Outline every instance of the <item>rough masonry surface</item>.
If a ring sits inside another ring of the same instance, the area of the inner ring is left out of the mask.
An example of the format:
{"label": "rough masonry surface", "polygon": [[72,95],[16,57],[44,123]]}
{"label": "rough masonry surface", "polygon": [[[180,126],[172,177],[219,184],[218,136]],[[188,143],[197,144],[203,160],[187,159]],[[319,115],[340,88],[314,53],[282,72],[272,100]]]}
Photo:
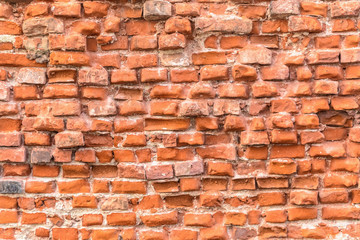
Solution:
{"label": "rough masonry surface", "polygon": [[360,130],[359,105],[360,83],[360,0],[116,0],[102,1],[60,0],[0,0],[0,239],[108,240],[198,240],[265,239],[360,239],[360,195],[359,184]]}

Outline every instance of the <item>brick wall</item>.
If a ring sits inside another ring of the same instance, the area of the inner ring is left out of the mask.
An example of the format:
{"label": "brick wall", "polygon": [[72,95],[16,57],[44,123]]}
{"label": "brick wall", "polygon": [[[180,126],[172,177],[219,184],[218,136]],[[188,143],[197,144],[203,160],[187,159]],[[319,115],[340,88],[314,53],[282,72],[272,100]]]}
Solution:
{"label": "brick wall", "polygon": [[107,240],[208,240],[278,238],[359,239],[360,235],[360,192],[358,188],[360,145],[359,109],[360,77],[359,17],[360,1],[326,0],[195,0],[187,2],[181,0],[45,1],[0,0],[0,239]]}

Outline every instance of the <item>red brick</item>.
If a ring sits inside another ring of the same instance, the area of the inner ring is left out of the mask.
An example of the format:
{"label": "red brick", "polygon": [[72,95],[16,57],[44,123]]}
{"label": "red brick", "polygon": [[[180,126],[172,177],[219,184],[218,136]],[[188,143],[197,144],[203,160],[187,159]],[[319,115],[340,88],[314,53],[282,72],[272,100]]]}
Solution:
{"label": "red brick", "polygon": [[133,20],[135,21],[130,21],[125,24],[125,29],[127,34],[130,35],[148,35],[156,33],[155,24],[155,22],[146,21],[142,20]]}
{"label": "red brick", "polygon": [[47,229],[43,228],[37,228],[35,231],[35,235],[38,237],[49,237],[50,233],[51,232]]}
{"label": "red brick", "polygon": [[292,16],[290,17],[289,18],[289,31],[292,32],[320,32],[322,29],[322,27],[321,23],[317,18],[308,16],[301,16],[303,17],[297,16]]}
{"label": "red brick", "polygon": [[249,19],[245,18],[231,18],[231,19],[223,17],[214,18],[206,17],[202,17],[204,18],[200,18],[196,19],[195,24],[195,28],[201,33],[213,32],[230,33],[234,33],[241,34],[250,33],[252,29],[252,23]]}
{"label": "red brick", "polygon": [[0,223],[2,224],[17,223],[18,221],[18,213],[15,211],[1,211],[0,214]]}
{"label": "red brick", "polygon": [[84,214],[82,217],[82,225],[85,226],[101,225],[103,221],[103,216],[100,214]]}
{"label": "red brick", "polygon": [[141,18],[143,10],[142,8],[130,6],[131,7],[125,6],[121,9],[121,15],[119,16],[126,18]]}
{"label": "red brick", "polygon": [[332,20],[332,32],[341,32],[354,31],[356,29],[355,22],[351,19],[336,19]]}
{"label": "red brick", "polygon": [[227,116],[224,123],[224,127],[225,131],[234,131],[245,130],[246,126],[246,123],[244,118],[236,116],[229,116],[231,115]]}
{"label": "red brick", "polygon": [[234,212],[227,212],[225,216],[225,224],[232,225],[236,225],[241,226],[245,224],[247,219],[247,218],[246,214],[242,213]]}
{"label": "red brick", "polygon": [[55,141],[57,146],[60,148],[69,148],[79,146],[83,146],[84,144],[83,134],[79,132],[61,132],[63,133],[58,133],[55,137]]}
{"label": "red brick", "polygon": [[168,75],[167,70],[163,68],[154,68],[152,69],[142,69],[141,72],[141,82],[156,82],[167,81]]}
{"label": "red brick", "polygon": [[86,196],[82,195],[84,196],[74,196],[73,199],[72,204],[73,208],[96,208],[97,206],[97,201],[96,197],[92,196]]}
{"label": "red brick", "polygon": [[139,234],[141,240],[145,240],[158,239],[165,239],[167,238],[167,234],[163,231],[159,231],[145,230],[146,231],[141,231]]}
{"label": "red brick", "polygon": [[86,178],[90,176],[90,174],[89,167],[86,165],[64,165],[62,166],[63,172],[63,177],[68,178]]}
{"label": "red brick", "polygon": [[186,39],[184,35],[182,34],[176,33],[172,33],[174,34],[160,35],[159,38],[159,49],[162,50],[169,50],[185,48],[186,44]]}
{"label": "red brick", "polygon": [[143,36],[139,35],[137,36],[133,36],[130,41],[130,50],[149,50],[156,49],[158,44],[157,43],[157,37],[155,36],[151,36],[145,35]]}
{"label": "red brick", "polygon": [[266,14],[267,8],[266,6],[248,5],[242,5],[244,6],[240,6],[238,10],[239,11],[239,15],[248,18],[253,19],[257,19],[264,18]]}
{"label": "red brick", "polygon": [[15,22],[9,21],[1,21],[0,24],[0,33],[3,34],[14,35],[18,35],[22,33],[21,27],[17,24]]}
{"label": "red brick", "polygon": [[100,33],[100,26],[97,22],[93,21],[75,21],[71,26],[71,31],[77,33],[85,35],[99,35]]}
{"label": "red brick", "polygon": [[134,70],[124,69],[119,69],[121,70],[116,70],[112,71],[111,78],[111,83],[115,84],[118,83],[135,83],[137,82],[137,78],[136,73]]}
{"label": "red brick", "polygon": [[309,151],[310,156],[324,156],[337,157],[341,157],[345,156],[346,153],[344,144],[339,142],[332,142],[334,143],[328,142],[330,143],[325,143],[321,145],[317,146],[312,146],[310,150]]}
{"label": "red brick", "polygon": [[23,224],[44,224],[46,221],[46,214],[44,213],[25,213],[25,211],[22,215],[21,222]]}
{"label": "red brick", "polygon": [[288,181],[286,178],[278,177],[258,177],[260,178],[256,178],[256,183],[257,181],[258,188],[262,189],[281,188],[287,188],[289,184],[288,185]]}
{"label": "red brick", "polygon": [[198,77],[197,72],[195,69],[188,69],[184,68],[186,69],[172,69],[170,73],[170,78],[172,82],[194,82],[198,81]]}
{"label": "red brick", "polygon": [[84,12],[85,16],[90,17],[103,17],[107,15],[108,7],[109,9],[109,4],[100,2],[91,2],[85,1],[87,2],[83,2]]}
{"label": "red brick", "polygon": [[267,132],[264,132],[249,131],[245,132],[242,132],[241,135],[241,144],[246,145],[254,145],[269,144],[269,138]]}
{"label": "red brick", "polygon": [[26,56],[25,54],[21,54],[1,53],[0,56],[0,65],[2,66],[6,66],[25,67],[42,67],[45,65],[43,64],[35,62],[35,60],[29,60]]}
{"label": "red brick", "polygon": [[34,181],[27,181],[25,185],[25,191],[28,193],[53,193],[55,190],[55,186],[54,182],[50,181],[46,182]]}
{"label": "red brick", "polygon": [[184,16],[199,16],[200,14],[200,4],[196,3],[176,3],[175,6],[175,11],[177,15]]}
{"label": "red brick", "polygon": [[335,173],[337,174],[326,175],[324,178],[324,187],[330,188],[334,188],[339,187],[337,188],[345,187],[349,187],[356,186],[357,184],[358,179],[357,175],[349,175],[339,174]]}
{"label": "red brick", "polygon": [[342,2],[336,2],[332,4],[330,9],[331,11],[331,16],[334,17],[353,16],[357,15],[358,14],[360,10],[360,6],[359,3],[355,2],[346,2],[348,3]]}
{"label": "red brick", "polygon": [[288,22],[285,20],[267,20],[262,23],[262,32],[265,33],[275,33],[279,32],[283,33],[284,32],[288,32]]}
{"label": "red brick", "polygon": [[98,240],[107,239],[116,240],[118,238],[119,232],[118,230],[114,229],[95,229],[92,233],[91,235],[94,240]]}
{"label": "red brick", "polygon": [[[79,193],[77,192],[84,193],[89,193],[90,191],[90,184],[85,180],[75,180],[71,181],[66,181],[58,182],[58,188],[60,193]],[[81,187],[78,186],[82,185],[81,186]]]}
{"label": "red brick", "polygon": [[262,206],[282,205],[285,205],[286,201],[285,195],[283,193],[279,192],[269,192],[265,193],[261,193],[256,197],[258,197],[259,205]]}
{"label": "red brick", "polygon": [[266,222],[275,223],[282,223],[286,221],[287,219],[287,215],[285,211],[283,210],[270,210],[266,212],[266,219],[265,217]]}
{"label": "red brick", "polygon": [[303,145],[286,145],[288,146],[282,145],[276,145],[272,147],[270,153],[270,158],[303,158],[305,155],[305,149]]}
{"label": "red brick", "polygon": [[0,161],[20,162],[25,162],[26,156],[26,152],[25,148],[2,148],[0,152]]}
{"label": "red brick", "polygon": [[134,213],[112,213],[108,215],[107,216],[107,221],[108,225],[119,225],[123,226],[136,225],[136,214]]}
{"label": "red brick", "polygon": [[313,191],[292,191],[290,194],[290,203],[296,205],[314,205],[318,204],[318,196],[317,192]]}
{"label": "red brick", "polygon": [[349,199],[349,195],[347,191],[342,190],[324,189],[323,191],[319,192],[319,196],[321,204],[322,203],[347,203]]}
{"label": "red brick", "polygon": [[315,208],[292,208],[288,209],[288,217],[289,221],[305,220],[318,218],[317,217],[317,209]]}
{"label": "red brick", "polygon": [[247,45],[246,47],[241,50],[239,55],[238,60],[241,64],[255,64],[255,63],[263,65],[271,64],[272,60],[271,58],[272,56],[272,51],[260,45]]}
{"label": "red brick", "polygon": [[241,36],[231,36],[227,37],[222,37],[220,41],[220,47],[224,49],[241,48],[246,46],[247,44],[247,37]]}
{"label": "red brick", "polygon": [[146,175],[147,179],[153,180],[156,179],[166,179],[173,178],[174,175],[173,170],[173,166],[171,165],[167,165],[164,164],[160,165],[155,165],[146,167]]}
{"label": "red brick", "polygon": [[326,207],[322,208],[322,218],[326,220],[345,220],[358,219],[357,215],[358,211],[356,208],[348,207],[349,208],[341,207]]}
{"label": "red brick", "polygon": [[52,52],[50,55],[50,63],[53,65],[67,65],[84,66],[89,65],[90,60],[89,56],[83,53],[75,52]]}
{"label": "red brick", "polygon": [[75,228],[54,228],[52,231],[52,235],[54,240],[66,240],[64,239],[74,240],[78,238],[78,230]]}
{"label": "red brick", "polygon": [[3,3],[0,6],[0,16],[3,18],[9,18],[12,14],[12,8],[9,4]]}
{"label": "red brick", "polygon": [[344,159],[334,159],[331,161],[330,168],[333,171],[344,171],[355,172],[359,172],[359,160],[355,158],[348,158]]}
{"label": "red brick", "polygon": [[359,43],[359,36],[355,35],[348,35],[350,36],[346,36],[344,40],[344,44],[346,48],[355,47],[357,47]]}
{"label": "red brick", "polygon": [[74,3],[58,2],[59,3],[55,3],[52,5],[53,11],[54,16],[71,17],[80,17],[81,15],[81,5],[79,4]]}
{"label": "red brick", "polygon": [[191,240],[196,240],[197,238],[197,232],[192,230],[185,230],[175,229],[171,231],[170,236],[169,236],[171,240],[180,240],[184,239]]}
{"label": "red brick", "polygon": [[274,97],[278,95],[279,95],[278,89],[275,84],[266,82],[257,82],[252,85],[252,93],[255,98],[270,97]]}
{"label": "red brick", "polygon": [[285,175],[289,174],[296,173],[296,163],[290,159],[286,159],[282,160],[271,160],[270,164],[268,169],[269,173],[274,174],[278,174]]}
{"label": "red brick", "polygon": [[158,214],[144,215],[140,217],[146,226],[153,227],[164,225],[173,225],[177,223],[178,221],[178,215],[176,211],[172,211],[174,212],[162,213]]}
{"label": "red brick", "polygon": [[231,163],[214,162],[210,161],[211,162],[208,162],[207,168],[208,172],[206,172],[210,175],[225,176],[233,176],[233,168]]}
{"label": "red brick", "polygon": [[210,158],[215,159],[234,160],[235,160],[236,156],[236,152],[234,147],[230,145],[217,145],[219,146],[213,145],[215,146],[210,146],[201,148],[197,148],[196,151],[202,158],[206,159]]}
{"label": "red brick", "polygon": [[186,18],[178,17],[174,17],[169,19],[165,22],[165,32],[168,33],[172,33],[177,32],[185,34],[191,34],[191,32],[192,30],[190,21]]}
{"label": "red brick", "polygon": [[161,119],[150,118],[146,119],[145,120],[145,130],[152,131],[164,129],[172,130],[176,131],[179,130],[183,130],[187,129],[190,125],[190,121],[189,123],[188,119],[174,119],[176,120],[168,119]]}
{"label": "red brick", "polygon": [[142,194],[146,193],[146,186],[145,182],[137,182],[119,181],[114,181],[113,183],[112,181],[113,191],[115,193],[138,193]]}
{"label": "red brick", "polygon": [[193,53],[192,56],[192,60],[194,65],[199,65],[218,64],[223,64],[227,62],[226,55],[225,57],[225,52],[202,52],[198,53]]}
{"label": "red brick", "polygon": [[273,143],[280,143],[287,144],[285,143],[292,144],[296,144],[297,142],[297,136],[296,132],[292,131],[276,130],[272,130],[271,135],[271,139],[269,140]]}
{"label": "red brick", "polygon": [[328,10],[327,4],[323,3],[315,3],[305,2],[301,2],[301,8],[300,10],[302,15],[317,15],[325,17],[327,16],[327,8]]}
{"label": "red brick", "polygon": [[228,68],[224,66],[218,65],[220,66],[213,65],[209,65],[211,66],[205,66],[201,68],[200,73],[200,80],[204,81],[209,80],[228,80]]}
{"label": "red brick", "polygon": [[40,177],[57,177],[59,174],[59,167],[57,166],[51,166],[35,165],[37,166],[33,166],[33,176]]}
{"label": "red brick", "polygon": [[207,37],[204,42],[204,46],[207,48],[211,48],[216,49],[218,44],[217,43],[217,38],[218,40],[217,36],[213,35],[212,35],[208,37]]}

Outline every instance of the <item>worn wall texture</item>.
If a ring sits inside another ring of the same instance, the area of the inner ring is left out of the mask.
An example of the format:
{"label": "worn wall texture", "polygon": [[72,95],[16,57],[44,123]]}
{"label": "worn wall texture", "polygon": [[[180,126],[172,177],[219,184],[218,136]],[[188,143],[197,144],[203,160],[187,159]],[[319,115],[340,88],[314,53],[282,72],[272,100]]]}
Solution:
{"label": "worn wall texture", "polygon": [[0,5],[0,219],[0,239],[109,240],[208,240],[281,238],[360,239],[360,192],[358,188],[360,147],[359,107],[360,79],[359,15],[360,1],[301,0],[197,0],[186,2],[181,0],[45,1],[1,0]]}

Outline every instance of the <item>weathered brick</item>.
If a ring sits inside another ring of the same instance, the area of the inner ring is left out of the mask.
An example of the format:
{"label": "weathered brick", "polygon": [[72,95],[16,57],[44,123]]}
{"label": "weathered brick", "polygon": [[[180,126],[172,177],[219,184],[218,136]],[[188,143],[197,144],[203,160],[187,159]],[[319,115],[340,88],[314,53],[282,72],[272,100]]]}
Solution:
{"label": "weathered brick", "polygon": [[341,63],[353,63],[360,62],[360,49],[354,49],[348,50],[350,49],[343,49],[345,50],[341,50]]}
{"label": "weathered brick", "polygon": [[144,14],[144,18],[147,20],[159,20],[169,18],[171,15],[172,8],[171,3],[167,2],[168,1],[156,0],[152,0],[150,1],[146,1],[146,3],[144,5],[144,11],[143,9]]}
{"label": "weathered brick", "polygon": [[260,64],[264,65],[271,64],[272,60],[272,51],[262,46],[258,45],[248,45],[247,47],[243,48],[240,52],[238,59],[239,62],[243,64]]}
{"label": "weathered brick", "polygon": [[43,163],[49,163],[51,161],[52,155],[52,151],[48,149],[33,149],[31,153],[31,163],[36,163],[34,164]]}
{"label": "weathered brick", "polygon": [[360,6],[359,2],[354,1],[350,1],[348,2],[335,2],[330,5],[331,16],[334,17],[344,17],[348,16],[349,17],[358,15],[360,11]]}
{"label": "weathered brick", "polygon": [[54,16],[69,17],[80,17],[81,15],[81,4],[71,3],[61,2],[57,2],[59,3],[54,3],[52,6]]}
{"label": "weathered brick", "polygon": [[289,31],[292,32],[321,32],[322,30],[322,25],[320,21],[317,18],[308,16],[293,16],[289,17]]}
{"label": "weathered brick", "polygon": [[200,4],[196,3],[176,3],[175,6],[175,11],[177,15],[186,16],[199,16],[200,14]]}
{"label": "weathered brick", "polygon": [[156,179],[165,179],[172,178],[174,174],[173,173],[173,166],[171,165],[154,165],[152,166],[148,166],[146,169],[146,173],[147,179],[153,180]]}
{"label": "weathered brick", "polygon": [[22,32],[20,26],[14,22],[10,21],[0,21],[0,32],[1,34],[16,35],[20,35]]}
{"label": "weathered brick", "polygon": [[52,52],[50,55],[50,63],[53,65],[70,65],[81,66],[85,66],[89,65],[90,60],[89,56],[84,53],[76,52]]}
{"label": "weathered brick", "polygon": [[72,25],[71,31],[75,33],[92,36],[93,35],[99,35],[100,33],[100,26],[97,22],[93,21],[75,21],[77,22],[73,22]]}
{"label": "weathered brick", "polygon": [[160,35],[159,38],[159,49],[162,50],[169,50],[185,48],[186,44],[186,39],[184,35],[179,33],[172,33],[174,34]]}
{"label": "weathered brick", "polygon": [[12,8],[9,4],[5,3],[2,3],[0,6],[0,16],[3,18],[9,18],[12,14]]}
{"label": "weathered brick", "polygon": [[4,148],[0,149],[0,161],[21,162],[25,162],[26,158],[26,152],[25,148],[21,147],[19,148]]}
{"label": "weathered brick", "polygon": [[24,185],[22,181],[17,181],[3,180],[1,181],[0,182],[0,192],[3,194],[19,194],[24,193]]}
{"label": "weathered brick", "polygon": [[108,73],[104,68],[98,67],[93,67],[93,68],[86,70],[80,70],[79,73],[79,77],[78,82],[79,84],[88,85],[108,85]]}
{"label": "weathered brick", "polygon": [[328,7],[326,3],[316,3],[306,2],[302,2],[300,3],[301,7],[301,14],[306,15],[316,15],[326,17],[327,15],[327,11]]}
{"label": "weathered brick", "polygon": [[243,34],[250,33],[252,29],[252,22],[248,19],[235,17],[237,18],[224,18],[220,17],[214,18],[210,18],[200,17],[202,18],[197,18],[195,21],[195,29],[201,33],[214,32],[230,33]]}
{"label": "weathered brick", "polygon": [[20,83],[35,84],[45,84],[46,82],[46,70],[41,68],[21,68],[18,73],[17,77],[17,81]]}
{"label": "weathered brick", "polygon": [[64,29],[64,25],[62,21],[58,19],[49,17],[45,17],[47,18],[30,18],[24,21],[23,26],[22,24],[22,29],[25,35],[29,36],[44,35],[52,33],[63,33]]}
{"label": "weathered brick", "polygon": [[86,16],[89,17],[98,17],[100,18],[106,16],[109,8],[109,4],[101,2],[95,2],[85,1],[83,4],[85,17]]}
{"label": "weathered brick", "polygon": [[83,146],[84,144],[83,134],[80,132],[60,132],[62,133],[58,133],[55,137],[55,142],[58,148],[68,148],[80,146]]}
{"label": "weathered brick", "polygon": [[291,15],[296,15],[300,13],[299,8],[299,1],[297,0],[286,0],[284,1],[278,0],[271,3],[271,11],[270,11],[272,15],[280,17],[285,17]]}

